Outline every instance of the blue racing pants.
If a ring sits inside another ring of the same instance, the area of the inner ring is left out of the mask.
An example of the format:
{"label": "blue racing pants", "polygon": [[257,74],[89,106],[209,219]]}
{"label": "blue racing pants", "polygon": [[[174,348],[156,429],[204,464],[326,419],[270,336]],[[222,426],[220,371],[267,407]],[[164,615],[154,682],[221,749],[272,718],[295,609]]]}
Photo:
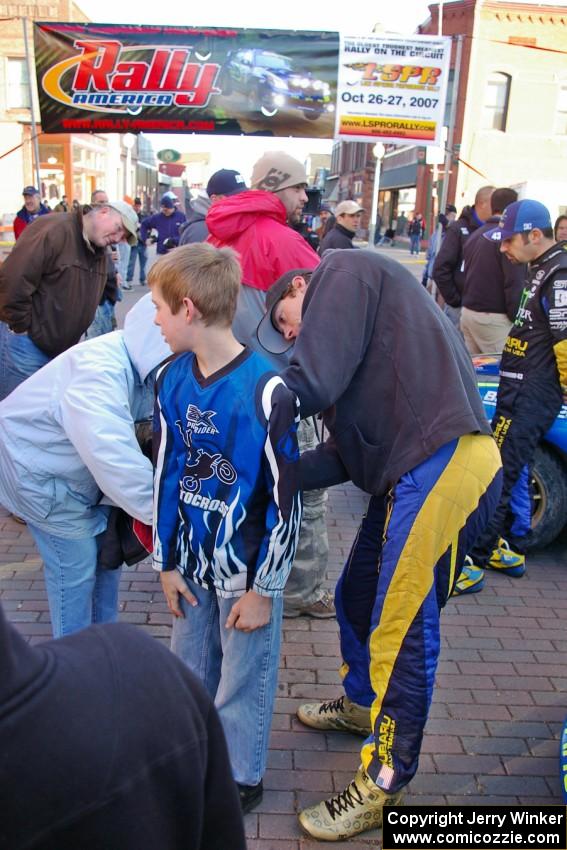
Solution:
{"label": "blue racing pants", "polygon": [[396,792],[410,781],[417,769],[423,733],[431,702],[440,646],[440,612],[451,593],[464,557],[498,505],[501,486],[501,459],[493,437],[471,433],[443,446],[432,456],[403,476],[384,498],[372,496],[336,590],[335,602],[340,629],[343,664],[341,671],[346,695],[357,704],[370,707],[373,733],[362,746],[362,763],[372,780],[390,794]]}

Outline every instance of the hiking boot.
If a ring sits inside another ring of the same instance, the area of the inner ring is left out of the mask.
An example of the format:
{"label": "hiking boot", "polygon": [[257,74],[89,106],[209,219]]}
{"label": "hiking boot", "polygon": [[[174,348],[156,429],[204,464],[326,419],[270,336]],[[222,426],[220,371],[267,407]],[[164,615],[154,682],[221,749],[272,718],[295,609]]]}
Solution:
{"label": "hiking boot", "polygon": [[263,784],[261,780],[257,785],[250,786],[237,783],[240,799],[241,809],[243,814],[246,814],[262,802],[263,795]]}
{"label": "hiking boot", "polygon": [[525,564],[525,556],[512,550],[506,540],[500,538],[498,542],[497,548],[493,551],[487,566],[489,568],[513,577],[520,577],[524,575],[526,567]]}
{"label": "hiking boot", "polygon": [[358,705],[350,700],[348,696],[344,695],[334,701],[302,704],[297,711],[297,715],[300,721],[305,725],[318,730],[329,730],[350,732],[366,737],[371,734],[370,708]]}
{"label": "hiking boot", "polygon": [[454,588],[452,592],[452,596],[457,596],[480,592],[483,588],[484,584],[484,570],[474,565],[470,556],[466,556],[464,563]]}
{"label": "hiking boot", "polygon": [[304,607],[298,608],[284,609],[283,618],[296,618],[302,616],[308,616],[317,619],[328,619],[336,616],[336,612],[332,595],[328,591],[324,591],[321,597],[314,602]]}
{"label": "hiking boot", "polygon": [[392,806],[400,803],[402,792],[390,795],[381,790],[368,776],[361,766],[354,778],[343,792],[312,807],[306,809],[299,814],[300,825],[307,834],[319,840],[334,841],[345,840],[362,832],[381,826],[384,805]]}

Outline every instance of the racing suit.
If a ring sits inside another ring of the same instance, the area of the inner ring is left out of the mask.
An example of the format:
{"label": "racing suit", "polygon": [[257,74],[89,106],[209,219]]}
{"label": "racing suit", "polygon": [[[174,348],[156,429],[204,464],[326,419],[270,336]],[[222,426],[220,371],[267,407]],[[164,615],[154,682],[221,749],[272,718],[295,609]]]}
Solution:
{"label": "racing suit", "polygon": [[522,295],[516,319],[505,344],[500,369],[500,382],[492,428],[501,453],[503,468],[503,483],[500,501],[492,519],[482,535],[478,538],[470,554],[475,564],[481,567],[485,566],[500,536],[506,537],[513,549],[522,553],[526,550],[530,536],[529,522],[517,510],[522,503],[525,511],[532,511],[527,492],[530,478],[529,473],[537,446],[559,413],[567,386],[567,244],[557,242],[529,266],[528,282]]}

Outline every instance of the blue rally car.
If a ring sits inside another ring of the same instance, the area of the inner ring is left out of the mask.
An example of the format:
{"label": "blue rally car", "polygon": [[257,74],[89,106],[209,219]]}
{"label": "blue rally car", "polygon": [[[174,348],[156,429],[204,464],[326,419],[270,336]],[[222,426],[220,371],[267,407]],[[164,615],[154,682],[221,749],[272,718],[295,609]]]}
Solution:
{"label": "blue rally car", "polygon": [[[557,418],[537,450],[532,471],[532,487],[533,509],[532,523],[533,535],[530,548],[541,548],[552,542],[559,534],[567,522],[567,405],[564,404]],[[472,358],[477,373],[478,385],[487,417],[491,421],[495,411],[498,386],[499,355],[479,355]]]}
{"label": "blue rally car", "polygon": [[242,49],[229,53],[220,75],[220,86],[223,94],[228,96],[235,92],[245,95],[250,112],[260,112],[267,117],[272,117],[279,112],[300,111],[308,120],[317,120],[321,115],[333,112],[335,107],[332,101],[330,85],[326,82],[315,77],[310,70],[294,67],[290,58],[278,53],[259,49]]}

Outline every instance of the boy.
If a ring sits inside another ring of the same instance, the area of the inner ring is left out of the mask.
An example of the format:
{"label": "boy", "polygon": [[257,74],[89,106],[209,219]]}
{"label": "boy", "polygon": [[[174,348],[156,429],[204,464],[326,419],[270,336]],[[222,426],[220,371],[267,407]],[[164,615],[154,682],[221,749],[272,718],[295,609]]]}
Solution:
{"label": "boy", "polygon": [[277,678],[282,610],[282,594],[295,553],[301,518],[301,504],[298,486],[297,401],[262,357],[239,344],[230,331],[240,287],[240,267],[233,250],[198,243],[180,247],[153,265],[148,278],[157,312],[155,320],[177,357],[166,364],[158,375],[154,441],[156,467],[154,491],[154,567],[161,572],[162,586],[174,618],[172,648],[204,682],[220,713],[244,813],[260,803]]}

